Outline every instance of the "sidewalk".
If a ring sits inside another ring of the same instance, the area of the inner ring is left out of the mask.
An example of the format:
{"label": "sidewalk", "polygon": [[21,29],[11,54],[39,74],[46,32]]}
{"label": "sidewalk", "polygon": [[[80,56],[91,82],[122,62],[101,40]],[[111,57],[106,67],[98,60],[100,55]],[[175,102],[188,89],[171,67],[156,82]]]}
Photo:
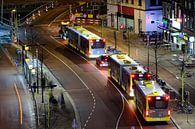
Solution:
{"label": "sidewalk", "polygon": [[[62,129],[66,128],[68,129],[72,128],[73,121],[77,120],[76,116],[75,115],[73,104],[71,100],[71,98],[61,85],[56,79],[46,66],[43,63],[43,73],[46,78],[46,86],[43,93],[43,97],[42,94],[42,90],[40,86],[38,94],[37,89],[32,87],[33,86],[33,82],[37,82],[36,74],[32,75],[32,79],[33,80],[29,81],[27,76],[25,76],[27,83],[26,85],[29,90],[29,94],[30,92],[32,97],[31,99],[34,103],[35,111],[35,117],[37,125],[36,124],[37,129],[51,128]],[[8,46],[4,46],[5,51],[7,51],[8,56],[10,56],[12,63],[16,65],[19,73],[23,74],[24,70],[21,63],[15,63],[17,62],[21,62],[21,55],[16,54],[16,50],[20,48],[21,47],[15,44],[13,44]],[[53,84],[57,86],[51,89],[49,86],[52,81],[52,85]],[[40,63],[38,66],[40,72]],[[39,82],[40,84],[41,80],[39,77]],[[36,67],[36,65],[33,66]],[[39,76],[40,78],[40,73]]]}
{"label": "sidewalk", "polygon": [[[179,88],[181,88],[181,80],[176,78],[176,76],[179,77],[180,75],[180,71],[181,65],[180,67],[180,62],[178,62],[175,56],[180,54],[176,52],[172,52],[166,48],[162,47],[158,49],[158,73],[159,77],[170,85],[170,89],[178,93]],[[191,85],[191,89],[187,89],[189,90],[191,94],[190,98],[193,108],[193,113],[191,114],[187,114],[179,112],[175,110],[176,106],[173,104],[171,104],[172,112],[172,119],[176,126],[181,129],[186,129],[186,128],[190,129],[194,129],[195,127],[195,106],[194,108],[195,103],[193,97],[194,97],[193,92],[194,94],[195,89],[193,84],[195,84],[195,79],[191,78],[186,78],[185,81],[190,83],[187,84]],[[95,33],[99,35],[102,35],[102,37],[106,37],[107,43],[107,45],[114,47],[114,36],[113,32],[116,31],[117,35],[117,49],[121,50],[123,52],[128,53],[128,48],[129,46],[127,40],[123,40],[122,37],[122,33],[121,31],[117,31],[110,28],[105,28],[101,29],[101,27],[95,26],[85,26],[86,28]],[[143,66],[147,66],[147,61],[148,57],[147,55],[148,51],[148,47],[146,46],[146,42],[143,42],[139,37],[132,33],[130,35],[130,55],[135,61],[140,62]],[[149,67],[151,72],[155,73],[155,65],[154,50],[151,46],[149,49],[150,57],[150,65]],[[195,72],[195,68],[191,68],[190,70],[189,68],[189,72]],[[174,99],[173,102],[171,103],[174,103]]]}

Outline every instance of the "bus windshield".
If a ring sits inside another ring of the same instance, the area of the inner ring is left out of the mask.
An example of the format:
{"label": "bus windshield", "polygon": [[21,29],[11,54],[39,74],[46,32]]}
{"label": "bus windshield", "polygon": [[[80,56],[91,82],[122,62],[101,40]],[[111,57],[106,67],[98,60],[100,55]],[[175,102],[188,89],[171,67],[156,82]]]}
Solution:
{"label": "bus windshield", "polygon": [[156,100],[155,98],[157,97],[152,97],[152,99],[148,101],[149,107],[151,109],[167,109],[168,108],[168,104],[169,102],[167,100],[163,99]]}
{"label": "bus windshield", "polygon": [[101,48],[105,48],[105,42],[101,41],[93,41],[95,42],[91,43],[91,48],[94,49]]}

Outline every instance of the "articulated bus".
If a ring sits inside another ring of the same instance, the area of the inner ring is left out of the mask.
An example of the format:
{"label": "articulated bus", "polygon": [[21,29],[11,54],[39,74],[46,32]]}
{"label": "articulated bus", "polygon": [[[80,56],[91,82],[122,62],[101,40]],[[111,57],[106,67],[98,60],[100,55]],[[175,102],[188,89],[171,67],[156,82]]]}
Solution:
{"label": "articulated bus", "polygon": [[152,77],[150,73],[147,73],[143,67],[139,65],[135,65],[137,66],[127,66],[123,67],[122,72],[122,81],[121,85],[123,89],[127,92],[129,96],[134,96],[134,86],[133,88],[134,81],[141,79],[151,79],[151,77]]}
{"label": "articulated bus", "polygon": [[[146,74],[146,71],[137,63],[127,55],[125,54],[113,54],[115,55],[111,55],[109,59],[109,70],[108,68],[109,75],[112,79],[116,81],[129,96],[134,96],[133,86],[134,80],[138,80],[137,76],[139,77],[143,78],[144,77],[151,77],[151,74]],[[136,76],[134,75],[138,75]]]}
{"label": "articulated bus", "polygon": [[105,50],[106,44],[105,39],[102,38],[91,32],[80,26],[75,26],[73,27],[68,27],[68,33],[69,45],[76,49],[89,58],[96,58],[103,54],[105,54]]}
{"label": "articulated bus", "polygon": [[134,91],[135,89],[135,100],[136,106],[139,111],[145,120],[145,121],[149,122],[160,121],[169,121],[170,119],[170,113],[169,102],[170,96],[165,93],[157,82],[150,79],[148,80],[139,80],[135,82]]}

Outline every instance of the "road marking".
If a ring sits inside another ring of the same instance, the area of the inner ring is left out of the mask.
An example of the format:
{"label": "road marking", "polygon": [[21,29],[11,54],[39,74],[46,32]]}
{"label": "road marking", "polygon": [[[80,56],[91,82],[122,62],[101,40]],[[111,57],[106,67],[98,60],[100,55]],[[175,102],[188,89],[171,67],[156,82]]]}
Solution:
{"label": "road marking", "polygon": [[[113,82],[109,79],[108,78],[106,75],[105,75],[93,64],[84,57],[80,55],[71,49],[66,46],[65,47],[74,53],[79,56],[87,62],[93,67],[99,71],[106,79],[108,79],[109,83],[110,82],[119,93],[121,97],[122,98],[124,98],[121,100],[125,101],[124,100],[130,105],[129,101],[128,101],[122,93]],[[133,109],[132,107],[132,111],[138,122],[141,129],[143,129],[143,128],[140,121],[139,120],[134,110]],[[66,45],[57,40],[52,36],[49,36],[59,44],[64,45]],[[120,122],[120,117],[121,117],[123,113],[123,108],[121,112],[121,113],[118,119],[119,120],[118,123]],[[119,124],[115,125],[118,126],[118,125]],[[118,128],[117,126],[116,129]]]}
{"label": "road marking", "polygon": [[85,129],[85,127],[86,127],[88,122],[91,118],[91,116],[92,116],[94,111],[95,111],[96,106],[95,99],[96,99],[92,91],[91,89],[90,91],[90,89],[87,85],[79,76],[73,69],[69,66],[61,59],[51,52],[45,47],[41,47],[43,48],[49,53],[53,56],[58,60],[61,62],[74,73],[77,77],[83,84],[87,89],[91,95],[94,103],[93,102],[93,106],[88,118],[87,119],[85,123],[86,126],[83,127],[83,129]]}
{"label": "road marking", "polygon": [[23,118],[22,113],[23,115],[22,110],[22,106],[20,97],[16,84],[14,83],[15,92],[16,92],[18,99],[19,106],[20,112],[20,125],[22,128]]}

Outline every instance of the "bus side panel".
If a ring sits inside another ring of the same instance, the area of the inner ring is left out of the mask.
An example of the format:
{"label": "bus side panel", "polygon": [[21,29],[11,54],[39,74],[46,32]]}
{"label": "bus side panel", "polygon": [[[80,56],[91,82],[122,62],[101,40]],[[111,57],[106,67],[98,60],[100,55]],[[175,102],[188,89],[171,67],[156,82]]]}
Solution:
{"label": "bus side panel", "polygon": [[80,37],[80,50],[87,56],[89,56],[89,41],[81,36]]}
{"label": "bus side panel", "polygon": [[78,34],[69,29],[68,32],[69,41],[69,45],[76,49],[78,49]]}
{"label": "bus side panel", "polygon": [[146,101],[145,97],[141,94],[141,90],[140,92],[137,86],[135,89],[135,96],[136,106],[139,111],[145,120],[145,113],[144,115],[146,108]]}
{"label": "bus side panel", "polygon": [[122,70],[122,78],[121,76],[122,80],[121,84],[123,89],[123,90],[127,92],[128,94],[128,75],[124,68]]}
{"label": "bus side panel", "polygon": [[114,79],[118,84],[120,84],[119,80],[120,72],[120,65],[111,58],[110,59],[110,77]]}

